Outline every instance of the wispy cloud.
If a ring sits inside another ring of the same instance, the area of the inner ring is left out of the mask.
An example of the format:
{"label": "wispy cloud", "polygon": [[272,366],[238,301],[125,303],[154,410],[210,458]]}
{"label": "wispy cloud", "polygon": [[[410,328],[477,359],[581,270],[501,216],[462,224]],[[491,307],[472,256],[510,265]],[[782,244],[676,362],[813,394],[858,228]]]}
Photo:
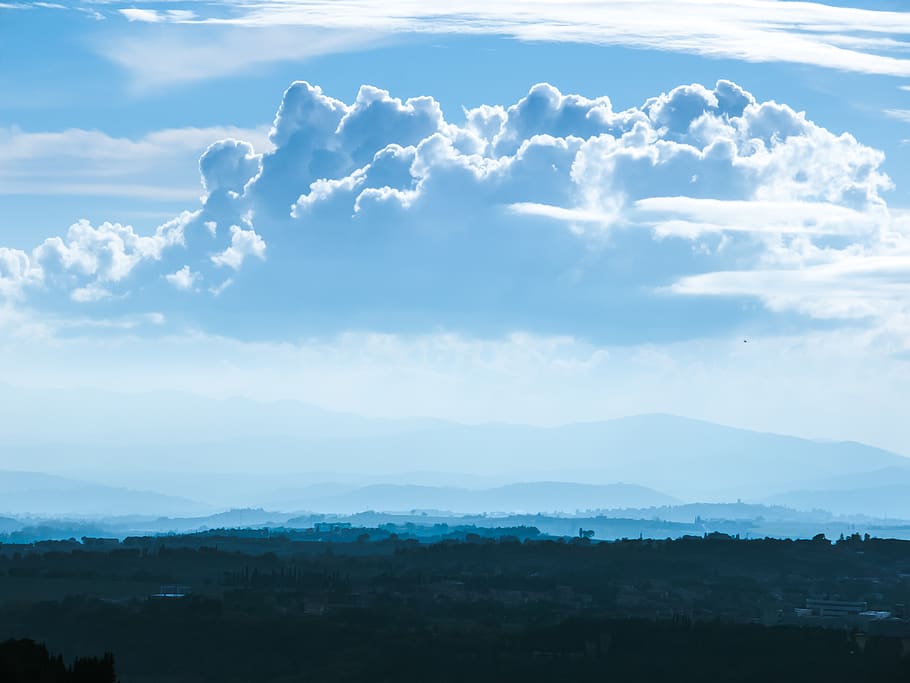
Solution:
{"label": "wispy cloud", "polygon": [[223,138],[239,137],[251,141],[261,152],[272,148],[267,138],[267,128],[248,129],[228,127],[166,129],[152,132],[138,138],[115,137],[96,130],[72,129],[55,132],[28,132],[16,128],[0,129],[0,195],[69,195],[137,197],[167,201],[196,199],[199,195],[196,160],[209,144]]}
{"label": "wispy cloud", "polygon": [[533,202],[517,202],[509,205],[508,209],[512,212],[519,215],[541,217],[573,224],[591,224],[604,227],[608,227],[617,222],[619,216],[601,210],[563,207]]}
{"label": "wispy cloud", "polygon": [[[872,10],[853,7],[838,7],[812,2],[787,2],[780,0],[599,0],[542,0],[532,3],[509,0],[494,3],[477,0],[457,0],[443,4],[400,0],[379,3],[372,0],[234,0],[197,7],[197,13],[154,7],[121,9],[122,15],[134,22],[202,24],[264,28],[308,27],[346,33],[353,47],[356,34],[446,33],[504,35],[526,40],[620,45],[758,62],[792,62],[864,73],[910,76],[910,60],[904,56],[910,47],[910,12]],[[277,45],[250,39],[263,53],[257,61],[304,57],[292,41]],[[311,45],[312,52],[337,50],[340,45],[322,44]]]}
{"label": "wispy cloud", "polygon": [[147,9],[131,8],[117,10],[130,21],[137,21],[151,23],[158,23],[190,21],[198,17],[194,11],[174,9],[160,11]]}
{"label": "wispy cloud", "polygon": [[788,201],[731,200],[677,196],[673,197],[652,197],[639,200],[635,203],[636,217],[644,223],[653,225],[657,234],[693,238],[705,233],[740,232],[780,235],[859,235],[874,231],[879,227],[882,217],[871,211],[860,212],[844,206],[824,202]]}
{"label": "wispy cloud", "polygon": [[567,223],[580,232],[588,224],[606,228],[617,225],[651,227],[659,237],[673,236],[693,239],[705,234],[734,232],[774,235],[858,235],[878,229],[882,217],[869,212],[861,212],[838,205],[821,202],[791,201],[729,200],[679,196],[667,197],[651,197],[636,201],[633,208],[623,214],[592,209],[559,207],[541,203],[525,202],[510,204],[509,209],[515,214],[547,218]]}
{"label": "wispy cloud", "polygon": [[910,123],[910,109],[888,109],[883,112],[889,117],[898,120],[905,122]]}
{"label": "wispy cloud", "polygon": [[[165,32],[138,30],[116,35],[96,48],[102,56],[121,67],[130,75],[133,91],[142,92],[174,84],[182,84],[236,75],[265,64],[293,60],[300,60],[361,49],[382,43],[388,37],[369,26],[349,29],[332,29],[268,25],[251,29],[236,25],[211,26],[196,22],[180,23]],[[142,15],[134,15],[133,23],[143,23]],[[157,25],[162,15],[155,15]],[[164,18],[160,21],[175,21]]]}
{"label": "wispy cloud", "polygon": [[676,294],[739,297],[745,296],[758,298],[772,311],[795,311],[822,319],[864,319],[876,321],[881,328],[890,330],[906,341],[910,336],[910,312],[906,303],[910,297],[910,228],[900,212],[894,212],[891,229],[878,241],[865,245],[856,243],[844,249],[803,249],[802,258],[789,262],[774,263],[773,254],[769,254],[768,267],[702,273],[681,278],[669,289]]}
{"label": "wispy cloud", "polygon": [[85,3],[83,7],[76,3],[60,4],[61,3],[37,1],[32,0],[28,2],[0,2],[0,10],[55,10],[76,11],[96,20],[103,20],[107,18],[94,7],[92,2]]}
{"label": "wispy cloud", "polygon": [[100,182],[83,183],[75,182],[53,182],[29,180],[14,180],[0,185],[0,195],[54,196],[103,197],[109,198],[118,197],[141,199],[162,202],[188,202],[198,198],[200,194],[199,189],[195,190],[188,186],[115,182],[104,183]]}

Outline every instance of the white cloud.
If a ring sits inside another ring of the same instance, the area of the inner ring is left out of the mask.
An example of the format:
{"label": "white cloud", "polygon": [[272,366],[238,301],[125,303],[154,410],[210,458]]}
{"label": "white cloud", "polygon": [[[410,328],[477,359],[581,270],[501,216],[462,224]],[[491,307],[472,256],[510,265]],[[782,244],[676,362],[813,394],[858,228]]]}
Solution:
{"label": "white cloud", "polygon": [[873,319],[880,325],[899,326],[902,337],[910,339],[910,261],[910,250],[905,246],[898,250],[875,253],[841,250],[827,254],[829,261],[798,267],[716,272],[694,275],[682,279],[671,287],[674,292],[683,294],[757,297],[773,311],[798,311],[821,319]]}
{"label": "white cloud", "polygon": [[0,296],[15,298],[20,294],[23,287],[39,281],[41,276],[40,271],[34,267],[27,253],[21,250],[4,247],[0,247]]}
{"label": "white cloud", "polygon": [[102,56],[130,73],[132,88],[139,93],[174,84],[186,84],[202,80],[232,76],[249,71],[260,65],[283,61],[302,60],[314,57],[340,53],[382,44],[386,39],[370,27],[362,27],[355,30],[328,30],[320,28],[307,29],[277,26],[258,27],[178,25],[169,27],[168,32],[141,30],[115,34],[96,48]]}
{"label": "white cloud", "polygon": [[0,129],[0,194],[55,195],[61,194],[136,197],[165,201],[192,201],[198,198],[196,161],[211,143],[224,138],[242,138],[261,151],[271,150],[266,128],[246,129],[230,127],[172,129],[154,131],[136,139],[111,136],[96,130],[70,129],[57,132],[29,132],[16,128]]}
{"label": "white cloud", "polygon": [[219,140],[208,146],[200,160],[200,169],[204,188],[208,193],[219,192],[238,194],[243,192],[245,185],[261,171],[261,157],[250,143],[232,138]]}
{"label": "white cloud", "polygon": [[822,202],[791,201],[731,200],[679,196],[675,197],[652,197],[638,200],[634,205],[640,221],[651,224],[659,235],[673,235],[695,238],[704,233],[721,232],[748,232],[778,235],[794,234],[805,235],[839,235],[856,236],[876,230],[887,217],[885,211],[859,211],[843,206]]}
{"label": "white cloud", "polygon": [[780,242],[765,253],[761,262],[754,268],[702,273],[681,278],[669,288],[675,293],[686,295],[736,297],[752,297],[761,301],[772,311],[781,312],[796,311],[819,319],[840,320],[866,320],[875,328],[896,335],[906,347],[910,347],[910,216],[900,210],[882,214],[879,230],[838,247],[818,245],[804,238],[797,238],[788,243]]}
{"label": "white cloud", "polygon": [[104,21],[107,17],[102,13],[96,9],[89,7],[77,7],[76,10],[84,14],[90,18],[96,21]]}
{"label": "white cloud", "polygon": [[[160,83],[226,74],[224,59],[235,69],[264,61],[299,58],[365,46],[378,35],[409,34],[414,32],[505,35],[525,40],[610,44],[761,62],[792,62],[867,73],[910,77],[910,61],[904,57],[910,34],[910,13],[777,0],[613,0],[609,2],[589,0],[521,2],[514,0],[492,3],[475,0],[459,0],[443,4],[396,0],[379,4],[371,0],[345,0],[343,12],[335,0],[286,0],[279,2],[240,0],[199,7],[198,12],[211,12],[195,17],[155,10],[129,10],[130,21],[159,23],[167,20],[186,30],[181,39],[165,45],[152,35],[137,43],[137,57],[130,57],[121,44],[106,53],[132,70],[138,81],[150,80]],[[235,26],[267,31],[294,27],[316,31],[308,40],[245,40],[230,32]],[[169,77],[165,70],[143,62],[141,57],[153,44],[155,55],[171,55],[193,68],[175,69]],[[227,34],[200,34],[200,25],[226,27]],[[205,47],[201,44],[203,35],[210,37]],[[254,44],[263,48],[258,52],[249,48]]]}
{"label": "white cloud", "polygon": [[46,275],[57,275],[67,277],[72,274],[94,278],[99,282],[119,282],[128,277],[135,266],[141,261],[158,259],[165,248],[181,243],[182,238],[180,222],[163,225],[153,236],[143,236],[136,233],[132,227],[119,224],[104,223],[96,228],[84,220],[70,226],[65,238],[56,237],[45,240],[34,252],[34,257]]}
{"label": "white cloud", "polygon": [[532,202],[516,202],[509,206],[510,211],[520,215],[543,217],[570,223],[590,223],[607,227],[615,220],[617,216],[589,209],[567,208]]}
{"label": "white cloud", "polygon": [[20,180],[11,180],[0,187],[0,195],[51,197],[61,195],[83,197],[122,197],[169,203],[174,202],[189,202],[198,198],[200,194],[198,189],[194,190],[189,185],[179,186],[118,182],[94,182],[86,183],[49,180]]}
{"label": "white cloud", "polygon": [[[263,157],[261,174],[249,183],[235,211],[250,211],[253,222],[267,227],[260,214],[293,201],[295,187],[305,187],[290,212],[306,227],[268,233],[275,249],[317,250],[336,241],[349,247],[335,274],[340,280],[370,279],[373,289],[363,305],[382,306],[386,295],[405,307],[413,293],[400,289],[430,260],[438,270],[438,281],[419,280],[443,298],[441,286],[463,268],[471,268],[475,287],[491,287],[504,272],[518,288],[534,286],[512,239],[528,240],[526,230],[505,231],[495,212],[504,207],[514,216],[567,222],[579,243],[576,260],[554,265],[548,252],[566,254],[557,234],[533,232],[538,268],[564,270],[566,280],[551,284],[566,297],[578,296],[576,281],[588,281],[592,296],[606,296],[610,277],[584,245],[591,237],[619,250],[635,238],[621,236],[625,228],[650,228],[658,238],[674,237],[693,241],[710,260],[673,263],[682,275],[691,267],[709,271],[683,277],[667,290],[676,294],[759,296],[772,311],[795,310],[814,317],[843,318],[872,315],[878,320],[903,310],[893,284],[869,278],[877,263],[890,263],[897,247],[892,235],[899,226],[881,196],[892,184],[880,169],[884,156],[847,134],[837,135],[811,122],[806,115],[776,102],[759,102],[734,84],[721,81],[715,88],[683,86],[649,100],[640,108],[615,113],[609,100],[565,96],[546,83],[533,87],[528,96],[512,107],[486,106],[467,112],[463,128],[444,121],[431,101],[417,108],[370,89],[350,107],[306,84],[296,84],[286,94],[271,134],[277,152]],[[862,284],[811,285],[829,263],[848,258],[870,265]],[[364,234],[358,224],[407,245],[399,254],[383,252],[388,260],[380,269],[348,234]],[[435,252],[434,235],[451,233],[465,236],[445,257]],[[733,259],[750,285],[730,283],[726,258]],[[467,249],[498,254],[482,270]],[[669,273],[642,271],[638,282],[658,281]],[[415,136],[415,112],[425,111],[424,128]],[[726,236],[704,249],[698,243],[719,232]],[[782,271],[781,287],[761,290]],[[360,130],[374,131],[366,148]]]}
{"label": "white cloud", "polygon": [[152,9],[130,8],[124,8],[117,11],[130,21],[153,23],[180,22],[190,21],[196,18],[195,12],[188,10],[172,9],[160,11]]}
{"label": "white cloud", "polygon": [[152,23],[157,23],[170,20],[168,16],[153,9],[131,8],[117,10],[130,21],[136,21]]}
{"label": "white cloud", "polygon": [[790,201],[734,200],[676,196],[672,197],[649,197],[635,201],[634,206],[623,214],[592,209],[567,208],[530,202],[513,203],[509,208],[515,214],[548,218],[575,226],[575,232],[583,234],[588,223],[604,230],[612,226],[625,227],[632,225],[651,228],[658,237],[671,236],[694,240],[711,233],[748,233],[776,236],[796,235],[811,236],[855,236],[876,232],[888,219],[888,211],[859,211],[839,205],[822,202]]}
{"label": "white cloud", "polygon": [[245,230],[234,224],[230,228],[231,236],[231,245],[222,252],[211,257],[211,261],[218,266],[226,266],[238,271],[246,258],[251,256],[265,261],[266,243],[253,229]]}
{"label": "white cloud", "polygon": [[107,298],[112,295],[111,291],[96,284],[92,284],[87,286],[75,288],[70,295],[72,300],[79,303],[87,303],[99,301]]}
{"label": "white cloud", "polygon": [[7,9],[30,10],[38,9],[41,10],[69,10],[81,13],[95,20],[104,20],[106,17],[93,7],[74,6],[73,4],[67,5],[52,2],[30,1],[28,2],[0,2],[0,10]]}
{"label": "white cloud", "polygon": [[140,264],[160,260],[164,251],[184,244],[183,230],[194,214],[186,213],[159,227],[153,235],[141,235],[128,225],[104,223],[95,228],[85,219],[71,225],[64,237],[49,237],[29,254],[19,253],[20,270],[29,274],[26,284],[53,292],[60,290],[68,293],[71,300],[80,303],[90,303],[115,296],[112,286],[126,282]]}
{"label": "white cloud", "polygon": [[[256,334],[298,334],[352,329],[462,329],[474,334],[500,334],[517,329],[640,342],[652,335],[685,338],[704,333],[699,326],[712,315],[679,317],[674,306],[716,308],[708,296],[757,297],[771,311],[796,311],[819,318],[873,317],[875,325],[906,312],[901,288],[876,273],[896,258],[901,269],[907,223],[888,207],[882,195],[892,184],[881,168],[885,156],[847,134],[833,134],[783,103],[761,102],[735,84],[721,80],[713,88],[688,84],[651,98],[638,107],[616,112],[609,98],[565,95],[549,84],[537,84],[518,103],[485,105],[465,112],[463,121],[450,122],[432,97],[399,98],[365,85],[350,105],[307,83],[295,82],[284,94],[263,154],[233,136],[207,146],[198,164],[205,193],[202,206],[144,236],[125,224],[77,222],[64,237],[51,237],[31,252],[10,252],[3,279],[6,294],[45,302],[75,297],[87,305],[106,294],[105,306],[121,314],[178,307],[199,325],[241,335],[251,333],[240,317],[228,320],[196,298],[217,295],[225,302],[270,297]],[[727,311],[712,318],[717,326],[730,326],[739,318]],[[873,268],[826,273],[853,261]],[[186,144],[184,134],[173,134],[174,147]],[[267,260],[266,265],[249,269],[246,262]],[[193,298],[173,292],[184,285]],[[702,296],[698,305],[680,297]]]}
{"label": "white cloud", "polygon": [[910,109],[888,109],[883,112],[889,117],[901,121],[905,122],[910,123]]}
{"label": "white cloud", "polygon": [[185,265],[176,272],[165,275],[165,279],[177,289],[183,291],[188,291],[192,289],[196,282],[201,277],[200,274],[192,271],[189,266]]}
{"label": "white cloud", "polygon": [[210,288],[208,290],[213,296],[218,297],[226,290],[234,284],[234,278],[227,278],[219,284]]}

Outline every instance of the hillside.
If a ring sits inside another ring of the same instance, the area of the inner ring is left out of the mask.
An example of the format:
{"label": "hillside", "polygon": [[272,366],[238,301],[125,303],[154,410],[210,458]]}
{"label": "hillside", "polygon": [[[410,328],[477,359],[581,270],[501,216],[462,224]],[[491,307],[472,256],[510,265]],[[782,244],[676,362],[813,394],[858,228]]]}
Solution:
{"label": "hillside", "polygon": [[67,478],[31,472],[0,471],[0,514],[41,516],[54,515],[79,516],[122,515],[128,514],[143,515],[165,515],[202,514],[211,510],[209,506],[178,497],[120,487],[105,486]]}

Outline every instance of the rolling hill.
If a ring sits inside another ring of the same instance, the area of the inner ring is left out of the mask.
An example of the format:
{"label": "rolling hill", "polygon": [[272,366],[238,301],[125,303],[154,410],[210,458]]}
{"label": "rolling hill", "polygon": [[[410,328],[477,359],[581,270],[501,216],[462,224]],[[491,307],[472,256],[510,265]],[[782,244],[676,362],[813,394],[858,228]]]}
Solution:
{"label": "rolling hill", "polygon": [[121,487],[104,486],[57,476],[32,472],[0,471],[0,513],[19,516],[63,516],[86,517],[133,514],[140,515],[178,515],[201,514],[211,511],[212,507],[190,500],[147,491],[139,491]]}

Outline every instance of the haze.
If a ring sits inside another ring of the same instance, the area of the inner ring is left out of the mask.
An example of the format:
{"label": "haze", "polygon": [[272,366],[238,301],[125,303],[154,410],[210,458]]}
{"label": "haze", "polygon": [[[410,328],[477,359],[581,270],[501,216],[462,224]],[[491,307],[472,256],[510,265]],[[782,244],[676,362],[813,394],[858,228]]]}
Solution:
{"label": "haze", "polygon": [[250,506],[295,513],[436,508],[465,513],[627,508],[741,501],[838,514],[909,518],[907,400],[910,303],[910,68],[907,12],[898,6],[773,2],[536,3],[528,12],[513,3],[450,3],[430,14],[408,3],[353,3],[343,17],[328,3],[223,1],[210,3],[0,3],[0,64],[4,97],[0,105],[0,439],[6,515],[201,515]]}

